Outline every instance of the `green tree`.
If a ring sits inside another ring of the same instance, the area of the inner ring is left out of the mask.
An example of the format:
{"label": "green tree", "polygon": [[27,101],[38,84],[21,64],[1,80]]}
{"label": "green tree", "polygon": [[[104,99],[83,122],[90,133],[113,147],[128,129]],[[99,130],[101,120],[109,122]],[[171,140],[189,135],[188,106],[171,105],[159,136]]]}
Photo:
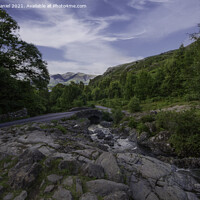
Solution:
{"label": "green tree", "polygon": [[65,87],[61,97],[61,105],[62,109],[66,110],[72,107],[73,107],[73,101],[78,99],[82,94],[82,90],[80,89],[79,85],[74,83],[75,82],[71,82],[71,84],[66,86]]}
{"label": "green tree", "polygon": [[117,98],[121,97],[121,87],[119,81],[114,81],[110,83],[109,90],[109,97],[112,98]]}
{"label": "green tree", "polygon": [[42,88],[46,87],[49,81],[49,75],[46,62],[42,60],[42,56],[38,49],[32,44],[29,44],[21,40],[17,33],[19,29],[17,22],[10,17],[4,10],[0,9],[0,60],[1,66],[9,71],[10,75],[15,78],[20,80],[29,81],[33,84],[38,88]]}
{"label": "green tree", "polygon": [[[39,112],[45,112],[46,110],[45,106],[47,101],[42,97],[47,89],[47,85],[49,81],[49,74],[47,70],[47,66],[46,62],[42,60],[42,55],[38,50],[33,44],[29,44],[21,40],[18,33],[19,27],[16,21],[11,18],[4,10],[0,9],[0,67],[1,81],[0,87],[1,93],[0,104],[1,108],[0,109],[2,113],[13,111],[26,107],[31,114],[36,114]],[[32,107],[39,105],[43,106],[37,109]],[[43,89],[44,93],[41,92]]]}
{"label": "green tree", "polygon": [[144,100],[148,97],[152,95],[153,81],[153,79],[150,73],[146,71],[142,71],[140,72],[139,72],[136,79],[135,88],[135,94],[140,100]]}
{"label": "green tree", "polygon": [[58,84],[54,87],[53,87],[51,92],[50,93],[49,102],[51,111],[55,112],[63,110],[62,109],[60,103],[60,99],[64,90],[65,86],[62,84]]}
{"label": "green tree", "polygon": [[125,85],[124,94],[126,99],[129,99],[134,96],[134,86],[136,82],[136,78],[134,74],[132,73],[128,73],[127,78],[126,76],[126,81]]}
{"label": "green tree", "polygon": [[140,101],[137,97],[133,97],[133,99],[132,97],[128,105],[128,107],[129,111],[133,113],[136,112],[140,111],[141,110]]}

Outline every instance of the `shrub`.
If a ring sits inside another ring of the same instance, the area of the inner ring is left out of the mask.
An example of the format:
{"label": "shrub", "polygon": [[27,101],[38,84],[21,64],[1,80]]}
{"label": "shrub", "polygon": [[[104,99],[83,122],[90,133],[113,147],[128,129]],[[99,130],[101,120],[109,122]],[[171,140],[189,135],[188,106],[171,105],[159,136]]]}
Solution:
{"label": "shrub", "polygon": [[73,107],[80,107],[84,105],[84,101],[81,99],[75,99],[73,102]]}
{"label": "shrub", "polygon": [[122,119],[124,115],[121,110],[122,109],[113,109],[112,112],[112,117],[115,124],[118,124]]}
{"label": "shrub", "polygon": [[180,156],[195,156],[199,157],[200,155],[200,116],[198,115],[196,110],[192,109],[193,110],[183,111],[178,113],[176,112],[162,112],[157,115],[156,120],[156,125],[158,129],[163,129],[167,130],[171,132],[171,136],[169,140],[169,141],[175,149],[176,153]]}
{"label": "shrub", "polygon": [[104,110],[102,117],[103,120],[106,121],[110,121],[108,122],[112,121],[113,121],[113,120],[109,112],[105,112]]}
{"label": "shrub", "polygon": [[149,132],[149,128],[143,123],[139,123],[137,126],[137,128],[136,128],[139,133],[145,132]]}
{"label": "shrub", "polygon": [[54,128],[56,128],[62,132],[64,135],[67,131],[66,128],[61,125],[58,125]]}
{"label": "shrub", "polygon": [[151,115],[147,115],[143,116],[141,119],[140,118],[141,122],[145,123],[146,122],[151,122],[155,121],[154,117]]}
{"label": "shrub", "polygon": [[133,112],[137,112],[141,110],[140,104],[140,100],[136,97],[135,97],[131,98],[131,99],[128,105],[128,107],[129,111],[133,113]]}
{"label": "shrub", "polygon": [[131,128],[136,128],[137,127],[137,123],[134,117],[131,117],[129,121],[128,126]]}

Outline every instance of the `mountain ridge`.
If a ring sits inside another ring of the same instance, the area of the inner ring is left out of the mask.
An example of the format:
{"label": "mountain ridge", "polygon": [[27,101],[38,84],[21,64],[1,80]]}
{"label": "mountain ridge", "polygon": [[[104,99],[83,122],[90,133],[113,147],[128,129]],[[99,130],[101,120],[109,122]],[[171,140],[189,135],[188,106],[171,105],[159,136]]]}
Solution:
{"label": "mountain ridge", "polygon": [[53,87],[58,84],[60,83],[64,85],[68,85],[69,84],[73,81],[73,82],[78,83],[82,82],[86,85],[88,85],[90,80],[96,77],[96,75],[81,73],[83,72],[76,72],[78,73],[71,72],[67,72],[63,74],[54,74],[50,75],[50,78],[49,87]]}

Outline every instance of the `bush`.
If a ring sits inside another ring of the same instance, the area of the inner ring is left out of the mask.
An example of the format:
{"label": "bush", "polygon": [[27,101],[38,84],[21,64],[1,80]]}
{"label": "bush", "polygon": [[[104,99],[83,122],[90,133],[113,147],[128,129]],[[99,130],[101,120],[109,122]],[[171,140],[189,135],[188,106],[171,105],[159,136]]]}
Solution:
{"label": "bush", "polygon": [[83,100],[81,99],[75,99],[73,102],[73,107],[82,107],[84,104]]}
{"label": "bush", "polygon": [[139,123],[137,126],[137,128],[136,128],[139,133],[145,132],[149,132],[149,128],[143,123]]}
{"label": "bush", "polygon": [[108,112],[103,112],[102,119],[105,121],[110,121],[108,122],[113,121],[111,115],[110,117],[110,113]]}
{"label": "bush", "polygon": [[137,127],[137,123],[134,117],[131,117],[129,121],[128,126],[131,128],[136,128]]}
{"label": "bush", "polygon": [[67,131],[65,127],[61,125],[58,125],[54,127],[56,128],[62,132],[64,135]]}
{"label": "bush", "polygon": [[155,121],[154,117],[151,115],[147,115],[143,116],[141,119],[140,118],[141,122],[145,123],[146,122],[151,122]]}
{"label": "bush", "polygon": [[124,115],[121,110],[122,109],[115,109],[113,110],[112,111],[112,117],[115,124],[118,124],[122,119]]}
{"label": "bush", "polygon": [[133,112],[137,112],[141,110],[140,104],[140,100],[136,97],[135,97],[131,98],[131,99],[128,105],[128,107],[129,111],[133,113]]}
{"label": "bush", "polygon": [[195,156],[199,157],[200,155],[200,116],[198,115],[196,110],[192,109],[193,110],[183,111],[178,113],[176,112],[164,112],[158,113],[157,117],[156,118],[156,126],[158,130],[163,130],[161,129],[167,130],[171,132],[171,136],[169,140],[171,144],[175,149],[176,153],[180,156]]}
{"label": "bush", "polygon": [[198,94],[193,94],[195,93],[191,94],[187,94],[184,96],[184,100],[187,101],[191,101],[200,100],[200,98]]}

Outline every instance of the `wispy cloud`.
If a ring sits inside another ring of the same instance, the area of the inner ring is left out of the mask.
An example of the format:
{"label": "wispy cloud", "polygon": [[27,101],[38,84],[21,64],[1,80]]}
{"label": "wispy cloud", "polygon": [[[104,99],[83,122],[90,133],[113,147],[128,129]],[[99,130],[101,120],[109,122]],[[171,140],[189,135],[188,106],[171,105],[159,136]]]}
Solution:
{"label": "wispy cloud", "polygon": [[129,62],[135,60],[136,58],[124,55],[122,51],[116,50],[110,43],[111,41],[124,40],[128,40],[134,38],[127,35],[110,35],[104,31],[115,21],[122,21],[130,19],[128,16],[123,16],[117,15],[103,18],[99,17],[93,19],[88,17],[84,20],[76,17],[74,14],[65,12],[63,10],[59,10],[59,12],[55,12],[54,10],[50,11],[44,10],[42,11],[38,10],[43,17],[45,21],[39,21],[35,20],[31,21],[24,21],[20,23],[21,29],[20,33],[23,39],[29,42],[33,43],[37,45],[56,48],[61,48],[64,52],[65,61],[53,61],[49,62],[49,69],[50,73],[58,71],[62,72],[71,71],[76,71],[91,72],[95,74],[100,74],[104,72],[106,68],[120,63]]}
{"label": "wispy cloud", "polygon": [[[49,61],[49,69],[50,73],[58,72],[63,73],[69,71],[80,71],[98,74],[103,73],[108,67],[119,64],[136,60],[142,57],[136,57],[126,50],[133,48],[137,52],[137,46],[134,46],[134,41],[139,41],[143,40],[152,42],[163,39],[171,34],[196,26],[200,18],[200,0],[124,0],[124,3],[120,0],[113,1],[107,0],[102,1],[104,4],[99,15],[96,14],[91,5],[101,3],[97,0],[83,0],[83,2],[91,3],[86,10],[75,12],[71,9],[34,9],[35,15],[41,16],[41,20],[32,16],[31,20],[20,19],[19,24],[21,27],[21,35],[23,39],[39,46],[49,47],[62,50],[64,59],[61,60]],[[112,6],[114,12],[104,12],[106,5]],[[18,0],[22,2],[38,3],[38,0],[31,1],[29,0]],[[43,3],[49,3],[49,0],[43,0]],[[100,9],[97,4],[94,9]]]}
{"label": "wispy cloud", "polygon": [[143,31],[144,33],[141,37],[149,39],[153,39],[156,40],[164,37],[176,32],[196,26],[200,18],[200,4],[199,0],[189,0],[191,1],[183,0],[177,0],[173,1],[169,0],[141,0],[141,2],[150,2],[163,3],[156,7],[151,9],[150,11],[139,16],[136,21],[135,21],[129,26],[129,30],[132,32],[136,31],[135,30],[139,31]]}

